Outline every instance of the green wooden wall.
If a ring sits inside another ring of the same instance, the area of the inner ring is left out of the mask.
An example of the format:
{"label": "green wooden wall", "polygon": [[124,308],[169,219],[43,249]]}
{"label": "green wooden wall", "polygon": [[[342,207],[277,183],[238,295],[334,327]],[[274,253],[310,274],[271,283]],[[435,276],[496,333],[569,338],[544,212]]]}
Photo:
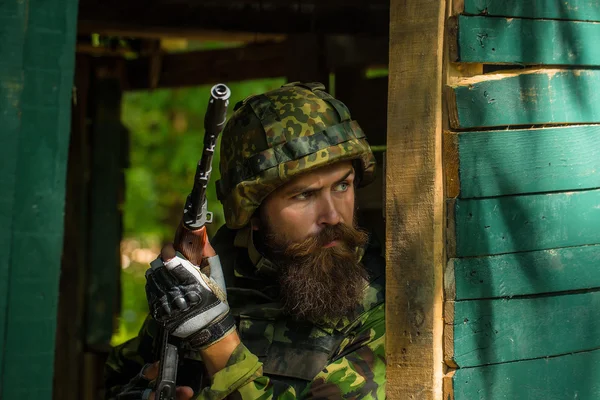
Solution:
{"label": "green wooden wall", "polygon": [[600,6],[597,1],[577,0],[556,1],[550,0],[515,1],[464,0],[450,21],[450,62],[487,64],[495,72],[456,80],[446,87],[450,129],[443,134],[447,204],[447,245],[448,261],[445,272],[444,357],[449,369],[445,386],[445,399],[467,400],[599,398],[600,328],[600,202],[600,49]]}
{"label": "green wooden wall", "polygon": [[52,385],[58,287],[63,236],[63,214],[73,78],[77,5],[77,0],[58,0],[17,2],[0,2],[0,148],[3,154],[0,158],[0,254],[0,377],[0,399],[49,399],[52,395]]}

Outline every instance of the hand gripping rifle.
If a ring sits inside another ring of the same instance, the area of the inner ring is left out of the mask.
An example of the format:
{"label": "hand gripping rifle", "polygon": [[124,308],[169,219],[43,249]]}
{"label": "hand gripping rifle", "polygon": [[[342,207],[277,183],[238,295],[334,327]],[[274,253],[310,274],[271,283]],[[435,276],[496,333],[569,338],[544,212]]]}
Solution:
{"label": "hand gripping rifle", "polygon": [[[207,239],[206,224],[212,223],[212,213],[208,211],[206,192],[212,169],[212,160],[218,136],[224,128],[231,91],[225,84],[218,84],[212,87],[210,98],[204,121],[205,132],[202,155],[196,170],[192,192],[188,196],[184,208],[182,220],[175,235],[174,247],[196,265],[200,265],[202,258],[202,253]],[[175,395],[178,359],[178,347],[174,344],[169,342],[170,332],[163,327],[158,380],[155,387],[157,400],[175,400]]]}

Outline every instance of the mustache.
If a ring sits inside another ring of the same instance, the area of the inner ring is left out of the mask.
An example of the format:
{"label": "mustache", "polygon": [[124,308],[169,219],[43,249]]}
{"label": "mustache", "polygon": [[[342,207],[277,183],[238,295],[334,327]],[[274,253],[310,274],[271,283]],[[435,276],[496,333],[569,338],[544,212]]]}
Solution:
{"label": "mustache", "polygon": [[[328,225],[315,235],[311,236],[300,242],[281,244],[274,249],[272,249],[278,256],[282,256],[291,259],[295,259],[313,256],[317,253],[323,251],[329,251],[336,252],[336,248],[341,247],[347,251],[364,246],[368,240],[368,233],[362,229],[341,223],[336,225]],[[338,245],[331,248],[325,248],[323,247],[333,241],[339,241]],[[277,238],[273,236],[268,239],[277,242]]]}

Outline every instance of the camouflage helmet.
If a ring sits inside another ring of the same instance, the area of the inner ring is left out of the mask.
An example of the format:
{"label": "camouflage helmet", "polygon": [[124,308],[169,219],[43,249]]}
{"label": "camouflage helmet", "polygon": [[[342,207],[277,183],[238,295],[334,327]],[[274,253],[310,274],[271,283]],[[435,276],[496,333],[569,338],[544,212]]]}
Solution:
{"label": "camouflage helmet", "polygon": [[343,160],[355,160],[359,188],[372,182],[375,170],[375,159],[364,134],[358,123],[352,119],[348,108],[340,101],[328,94],[323,84],[294,82],[260,95],[251,96],[236,105],[232,116],[227,123],[223,131],[220,148],[220,169],[221,179],[216,183],[218,196],[223,206],[227,226],[232,229],[243,228],[264,199],[277,188],[298,175]]}

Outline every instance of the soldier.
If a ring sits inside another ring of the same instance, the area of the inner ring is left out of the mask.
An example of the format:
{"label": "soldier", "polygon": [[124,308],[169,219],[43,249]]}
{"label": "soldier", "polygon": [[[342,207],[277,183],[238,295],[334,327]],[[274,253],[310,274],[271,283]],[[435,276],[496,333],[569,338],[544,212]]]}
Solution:
{"label": "soldier", "polygon": [[[107,398],[152,399],[151,382],[157,375],[155,348],[158,340],[156,318],[168,321],[181,341],[186,354],[178,373],[177,399],[279,399],[312,398],[329,399],[350,398],[385,399],[385,372],[384,261],[377,240],[356,225],[355,188],[369,184],[373,180],[375,161],[364,134],[343,103],[329,95],[322,84],[291,83],[269,92],[248,98],[238,104],[223,132],[221,143],[220,180],[216,183],[227,223],[205,247],[203,257],[210,267],[212,279],[167,245],[159,258],[169,270],[168,276],[148,282],[147,289],[150,309],[154,318],[148,317],[137,337],[113,349],[105,367]],[[226,285],[218,278],[221,264]]]}

